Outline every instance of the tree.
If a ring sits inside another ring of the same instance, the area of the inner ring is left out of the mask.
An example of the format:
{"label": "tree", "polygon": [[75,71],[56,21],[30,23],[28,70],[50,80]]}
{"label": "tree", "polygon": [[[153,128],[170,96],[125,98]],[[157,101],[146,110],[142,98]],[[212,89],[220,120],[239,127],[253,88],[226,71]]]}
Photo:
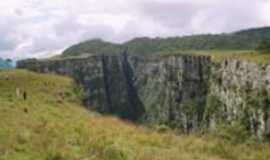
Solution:
{"label": "tree", "polygon": [[256,50],[260,52],[264,52],[265,54],[265,52],[270,53],[270,40],[265,40],[267,39],[261,41],[261,42],[256,49]]}
{"label": "tree", "polygon": [[7,62],[5,63],[12,64],[12,60],[8,58],[9,59],[4,60]]}
{"label": "tree", "polygon": [[12,59],[7,58],[6,60],[5,58],[5,62],[8,67],[8,68],[12,67],[12,61],[13,63]]}

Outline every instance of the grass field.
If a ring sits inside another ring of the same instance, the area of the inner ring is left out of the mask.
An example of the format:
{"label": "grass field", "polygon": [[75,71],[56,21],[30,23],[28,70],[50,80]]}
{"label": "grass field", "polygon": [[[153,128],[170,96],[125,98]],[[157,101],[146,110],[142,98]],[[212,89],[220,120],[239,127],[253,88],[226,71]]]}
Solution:
{"label": "grass field", "polygon": [[258,64],[270,64],[270,53],[262,53],[255,51],[250,50],[245,50],[235,51],[231,50],[225,51],[212,50],[210,51],[191,51],[192,54],[197,55],[202,55],[211,56],[213,61],[219,63],[225,60],[226,59],[234,59],[245,60],[250,62],[254,62]]}
{"label": "grass field", "polygon": [[[218,138],[210,136],[197,136],[177,135],[172,131],[161,132],[161,130],[153,130],[136,125],[129,122],[125,122],[114,117],[100,115],[84,109],[80,103],[81,91],[75,87],[73,81],[64,77],[33,73],[22,70],[16,70],[12,71],[0,71],[0,160],[270,160],[270,147],[266,144],[249,143],[241,144],[237,144]],[[26,91],[27,95],[27,99],[23,100],[22,91]]]}
{"label": "grass field", "polygon": [[205,56],[210,56],[213,61],[213,62],[220,63],[227,59],[234,59],[243,60],[256,63],[259,64],[270,64],[270,53],[266,52],[260,52],[252,50],[178,50],[180,51],[175,51],[157,54],[161,56],[180,55],[186,55]]}

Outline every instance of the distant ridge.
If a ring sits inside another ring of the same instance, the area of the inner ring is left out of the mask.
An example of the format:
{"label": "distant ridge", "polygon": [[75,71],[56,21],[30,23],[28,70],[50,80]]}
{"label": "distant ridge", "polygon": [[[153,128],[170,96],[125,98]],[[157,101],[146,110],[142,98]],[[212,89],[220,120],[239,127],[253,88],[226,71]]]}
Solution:
{"label": "distant ridge", "polygon": [[12,68],[12,65],[5,60],[1,58],[0,59],[0,69],[5,69]]}
{"label": "distant ridge", "polygon": [[270,27],[262,27],[260,28],[255,28],[247,29],[229,33],[213,34],[206,34],[185,36],[181,37],[161,38],[147,38],[149,37],[136,38],[121,44],[117,44],[109,42],[104,41],[100,39],[95,39],[86,41],[72,46],[67,49],[63,52],[62,56],[66,57],[69,56],[78,56],[84,54],[117,54],[123,48],[129,47],[129,54],[136,55],[149,55],[163,53],[173,52],[179,50],[252,50],[256,48],[262,40],[270,39]]}

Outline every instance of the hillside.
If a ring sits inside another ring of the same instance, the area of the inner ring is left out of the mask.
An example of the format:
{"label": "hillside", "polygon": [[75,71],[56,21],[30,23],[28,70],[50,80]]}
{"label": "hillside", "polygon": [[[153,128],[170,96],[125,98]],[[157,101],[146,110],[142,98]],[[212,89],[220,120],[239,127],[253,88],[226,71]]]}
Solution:
{"label": "hillside", "polygon": [[[222,132],[214,136],[188,136],[184,135],[178,136],[163,126],[156,127],[156,131],[135,125],[128,122],[124,122],[114,117],[102,116],[84,109],[80,104],[81,93],[70,79],[62,77],[43,74],[37,74],[21,70],[0,72],[0,160],[27,160],[31,159],[46,160],[72,160],[76,159],[95,160],[171,160],[179,159],[188,160],[241,160],[245,159],[254,160],[269,160],[270,156],[270,147],[265,144],[258,144],[251,141],[244,143],[228,140],[233,137],[230,133],[233,131],[234,135],[240,134],[234,130]],[[23,101],[23,96],[18,91],[19,89],[21,93],[26,90],[27,95],[27,99]]]}
{"label": "hillside", "polygon": [[84,54],[116,54],[120,52],[124,48],[128,48],[130,55],[147,55],[169,53],[173,53],[180,50],[254,50],[258,46],[261,41],[266,39],[270,39],[270,27],[264,27],[262,28],[249,29],[231,33],[213,34],[197,35],[185,36],[181,37],[161,38],[146,38],[148,37],[140,38],[136,38],[132,40],[126,42],[122,44],[116,44],[108,42],[101,40],[91,40],[74,45],[64,51],[63,54],[64,57],[69,56],[76,56]]}

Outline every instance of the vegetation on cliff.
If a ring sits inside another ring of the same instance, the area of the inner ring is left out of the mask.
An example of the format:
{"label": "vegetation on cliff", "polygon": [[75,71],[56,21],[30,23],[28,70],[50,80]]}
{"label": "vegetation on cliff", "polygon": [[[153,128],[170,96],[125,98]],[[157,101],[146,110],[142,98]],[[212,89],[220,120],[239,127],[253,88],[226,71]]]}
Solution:
{"label": "vegetation on cliff", "polygon": [[[0,71],[0,160],[13,160],[17,159],[26,160],[32,159],[49,160],[72,160],[76,159],[95,160],[155,160],[159,159],[170,160],[180,159],[191,160],[240,160],[244,159],[255,160],[268,160],[270,157],[270,147],[265,144],[236,143],[232,141],[228,141],[226,137],[230,137],[229,133],[236,130],[229,129],[230,132],[222,132],[222,138],[217,138],[221,136],[189,136],[183,135],[179,136],[163,127],[157,127],[156,131],[135,125],[128,122],[124,122],[114,117],[105,117],[87,110],[81,106],[80,101],[81,93],[70,79],[62,77],[43,74],[37,74],[21,70],[14,71]],[[23,92],[27,92],[27,96],[24,101]]]}
{"label": "vegetation on cliff", "polygon": [[265,53],[269,53],[270,51],[270,39],[265,40],[267,39],[263,40],[262,41],[258,46],[256,49],[257,50],[260,52]]}

